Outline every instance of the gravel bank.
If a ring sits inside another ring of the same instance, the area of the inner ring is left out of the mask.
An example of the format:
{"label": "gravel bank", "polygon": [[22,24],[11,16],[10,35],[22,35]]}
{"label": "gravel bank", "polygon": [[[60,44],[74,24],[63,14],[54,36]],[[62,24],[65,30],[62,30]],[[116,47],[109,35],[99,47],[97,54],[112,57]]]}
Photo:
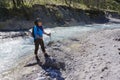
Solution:
{"label": "gravel bank", "polygon": [[[38,64],[34,58],[34,55],[32,54],[26,58],[21,61],[19,65],[15,68],[9,71],[5,72],[0,75],[0,79],[3,80],[120,80],[120,38],[120,29],[111,29],[107,30],[95,31],[83,33],[83,35],[67,39],[68,40],[65,40],[54,42],[51,44],[47,46],[47,52],[52,56],[48,59],[46,59],[48,64],[42,65],[42,66]],[[45,58],[43,58],[43,56],[40,52],[40,58],[41,62],[45,63]]]}

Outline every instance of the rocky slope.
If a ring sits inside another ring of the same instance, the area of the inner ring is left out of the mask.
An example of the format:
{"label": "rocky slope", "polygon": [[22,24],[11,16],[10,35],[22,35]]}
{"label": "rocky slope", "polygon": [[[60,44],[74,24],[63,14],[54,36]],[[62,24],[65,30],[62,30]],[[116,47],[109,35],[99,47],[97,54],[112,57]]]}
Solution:
{"label": "rocky slope", "polygon": [[[45,60],[43,56],[40,52],[40,59],[43,65],[41,65],[38,63],[36,61],[33,54],[23,59],[17,67],[13,69],[1,74],[0,77],[3,80],[120,80],[120,43],[119,45],[120,38],[119,40],[120,34],[120,29],[108,29],[110,30],[106,30],[87,32],[80,36],[75,36],[66,40],[59,41],[55,42],[52,43],[47,46],[47,51],[51,57],[46,59]],[[46,62],[48,64],[43,64]]]}
{"label": "rocky slope", "polygon": [[115,18],[120,19],[120,15],[116,12],[112,12],[106,11],[106,12],[98,10],[84,10],[73,8],[68,7],[59,5],[58,6],[54,5],[36,5],[38,4],[34,5],[30,8],[21,8],[16,11],[12,10],[0,9],[2,10],[5,12],[3,16],[1,14],[0,23],[0,31],[18,30],[27,30],[33,27],[34,24],[33,23],[35,19],[39,17],[43,22],[46,27],[50,27],[63,26],[75,26],[80,24],[84,24],[101,23],[108,23],[109,21],[108,15],[109,16],[110,14],[112,18]]}

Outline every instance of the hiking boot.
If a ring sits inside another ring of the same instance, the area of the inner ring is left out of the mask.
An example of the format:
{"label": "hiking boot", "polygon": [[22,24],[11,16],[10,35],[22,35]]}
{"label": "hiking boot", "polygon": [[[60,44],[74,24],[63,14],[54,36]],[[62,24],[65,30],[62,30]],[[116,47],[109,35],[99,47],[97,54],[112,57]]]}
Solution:
{"label": "hiking boot", "polygon": [[46,58],[49,57],[50,57],[46,52],[44,55]]}

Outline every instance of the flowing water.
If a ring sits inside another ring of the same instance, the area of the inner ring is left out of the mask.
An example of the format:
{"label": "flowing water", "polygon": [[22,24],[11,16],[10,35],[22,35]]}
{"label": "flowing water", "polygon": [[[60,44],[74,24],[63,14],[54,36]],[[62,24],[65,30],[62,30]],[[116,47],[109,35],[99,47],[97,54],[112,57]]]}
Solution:
{"label": "flowing water", "polygon": [[[34,48],[33,38],[29,37],[25,38],[20,38],[12,40],[11,39],[6,41],[4,41],[0,40],[0,72],[2,72],[16,66],[18,61],[20,61],[23,56],[26,56],[30,54],[33,54]],[[66,39],[73,36],[82,34],[83,33],[86,31],[96,30],[101,29],[107,29],[116,28],[120,28],[120,24],[96,24],[92,25],[84,25],[78,26],[66,27],[62,27],[48,28],[44,30],[47,32],[51,32],[52,34],[51,40],[53,41],[58,40]],[[48,43],[50,40],[50,38],[46,36],[44,36],[45,43]]]}

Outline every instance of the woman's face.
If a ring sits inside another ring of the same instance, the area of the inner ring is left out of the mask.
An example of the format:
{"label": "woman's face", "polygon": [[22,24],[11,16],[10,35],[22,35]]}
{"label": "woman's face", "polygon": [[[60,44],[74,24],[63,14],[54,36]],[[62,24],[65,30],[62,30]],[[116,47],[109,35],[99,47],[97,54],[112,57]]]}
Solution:
{"label": "woman's face", "polygon": [[42,22],[38,22],[38,26],[42,26]]}

